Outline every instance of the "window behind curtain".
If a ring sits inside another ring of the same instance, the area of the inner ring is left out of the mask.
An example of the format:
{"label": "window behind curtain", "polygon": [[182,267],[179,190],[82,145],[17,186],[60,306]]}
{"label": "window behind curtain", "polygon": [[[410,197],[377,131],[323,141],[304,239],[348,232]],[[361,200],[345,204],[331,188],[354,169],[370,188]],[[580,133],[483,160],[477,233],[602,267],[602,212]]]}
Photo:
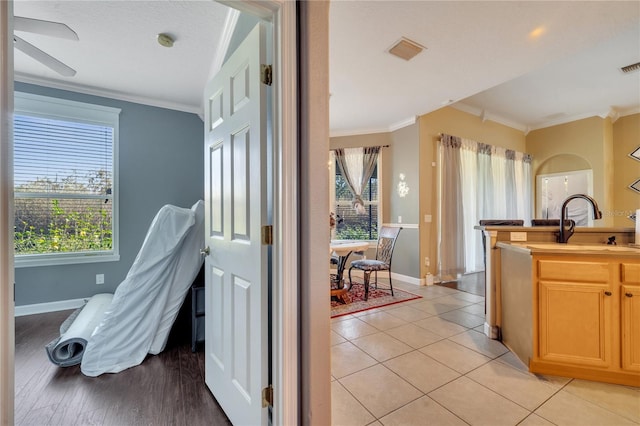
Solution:
{"label": "window behind curtain", "polygon": [[362,197],[365,204],[366,214],[357,214],[352,205],[352,196],[334,159],[334,166],[335,172],[333,185],[335,183],[335,197],[333,209],[342,221],[336,225],[335,232],[335,239],[346,240],[377,240],[378,222],[378,191],[379,185],[377,165],[363,192]]}
{"label": "window behind curtain", "polygon": [[16,263],[41,264],[44,259],[50,264],[103,260],[117,254],[116,203],[116,168],[114,163],[117,138],[117,110],[85,104],[31,95],[16,94],[16,112],[14,116],[14,171],[15,245]]}

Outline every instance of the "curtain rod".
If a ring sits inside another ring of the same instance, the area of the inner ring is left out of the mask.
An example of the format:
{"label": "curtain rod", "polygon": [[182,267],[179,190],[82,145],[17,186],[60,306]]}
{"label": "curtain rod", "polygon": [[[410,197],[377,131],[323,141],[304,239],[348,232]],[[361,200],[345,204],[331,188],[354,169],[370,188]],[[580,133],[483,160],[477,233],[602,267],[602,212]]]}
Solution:
{"label": "curtain rod", "polygon": [[[382,148],[387,148],[391,146],[387,144],[387,145],[376,146],[372,146],[360,147],[363,148],[373,148],[377,147]],[[344,147],[340,148],[330,148],[330,151],[334,151],[338,149],[342,149],[347,148],[349,147]],[[353,148],[357,148],[359,147],[355,147]]]}

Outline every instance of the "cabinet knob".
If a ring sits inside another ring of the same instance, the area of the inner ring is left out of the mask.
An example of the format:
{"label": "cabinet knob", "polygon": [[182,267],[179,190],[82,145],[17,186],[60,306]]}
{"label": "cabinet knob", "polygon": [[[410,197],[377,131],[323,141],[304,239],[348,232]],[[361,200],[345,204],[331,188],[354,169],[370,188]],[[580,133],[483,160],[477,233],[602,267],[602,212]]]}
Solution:
{"label": "cabinet knob", "polygon": [[603,293],[607,296],[611,296],[612,294],[612,292],[610,291],[606,291]]}
{"label": "cabinet knob", "polygon": [[629,297],[633,297],[633,294],[629,292],[628,292],[624,294],[626,295],[624,296]]}

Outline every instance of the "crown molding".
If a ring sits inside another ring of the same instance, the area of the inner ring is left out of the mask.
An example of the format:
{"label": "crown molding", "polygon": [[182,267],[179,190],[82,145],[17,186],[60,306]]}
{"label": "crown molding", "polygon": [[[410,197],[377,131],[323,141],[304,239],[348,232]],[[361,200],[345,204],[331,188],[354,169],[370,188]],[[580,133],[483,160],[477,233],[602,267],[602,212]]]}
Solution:
{"label": "crown molding", "polygon": [[330,137],[339,137],[352,136],[372,134],[383,133],[389,133],[389,128],[378,128],[376,129],[357,129],[353,130],[335,131],[330,131]]}
{"label": "crown molding", "polygon": [[51,88],[113,99],[173,110],[201,115],[202,114],[201,107],[142,96],[133,95],[85,85],[63,82],[45,78],[37,77],[21,73],[15,73],[14,78],[15,81],[29,84],[33,84]]}
{"label": "crown molding", "polygon": [[485,109],[483,109],[471,106],[462,102],[456,102],[458,103],[447,105],[458,110],[480,117],[482,120],[484,122],[488,120],[519,130],[525,133],[529,130],[526,124],[514,121],[501,116],[490,112]]}
{"label": "crown molding", "polygon": [[411,125],[415,124],[417,121],[418,116],[413,116],[395,123],[394,123],[389,126],[389,132],[392,132]]}
{"label": "crown molding", "polygon": [[613,108],[605,109],[607,110],[592,111],[585,113],[562,117],[558,119],[545,122],[537,125],[531,126],[530,130],[536,130],[550,127],[568,123],[597,116],[603,119],[610,117],[613,124],[621,117],[634,114],[640,112],[640,107],[635,107],[624,110],[617,110]]}
{"label": "crown molding", "polygon": [[624,110],[618,110],[614,108],[608,108],[605,110],[596,110],[585,113],[562,117],[533,125],[528,125],[510,120],[488,111],[484,109],[477,108],[463,103],[459,102],[450,106],[461,111],[480,117],[483,122],[489,120],[524,132],[526,136],[530,131],[542,129],[588,118],[597,116],[603,119],[610,117],[614,124],[620,117],[640,113],[640,107],[635,107]]}
{"label": "crown molding", "polygon": [[352,136],[372,134],[383,133],[390,133],[400,129],[414,124],[417,122],[418,116],[413,116],[406,119],[391,124],[385,128],[378,128],[360,129],[348,130],[330,131],[330,137],[337,137]]}

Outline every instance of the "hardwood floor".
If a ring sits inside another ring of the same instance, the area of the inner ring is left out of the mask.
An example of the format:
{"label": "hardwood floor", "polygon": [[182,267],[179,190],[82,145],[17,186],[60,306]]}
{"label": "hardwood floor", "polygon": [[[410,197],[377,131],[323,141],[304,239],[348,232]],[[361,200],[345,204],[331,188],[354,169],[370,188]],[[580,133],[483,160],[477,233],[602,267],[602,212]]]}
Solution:
{"label": "hardwood floor", "polygon": [[63,311],[51,313],[19,317],[15,319],[16,346],[15,361],[15,425],[41,425],[227,425],[231,424],[204,383],[204,351],[192,353],[190,345],[190,329],[175,328],[166,350],[157,356],[148,356],[142,364],[116,374],[105,374],[96,378],[84,376],[78,366],[63,368],[57,367],[48,360],[44,346],[59,335],[59,326],[72,311]]}

